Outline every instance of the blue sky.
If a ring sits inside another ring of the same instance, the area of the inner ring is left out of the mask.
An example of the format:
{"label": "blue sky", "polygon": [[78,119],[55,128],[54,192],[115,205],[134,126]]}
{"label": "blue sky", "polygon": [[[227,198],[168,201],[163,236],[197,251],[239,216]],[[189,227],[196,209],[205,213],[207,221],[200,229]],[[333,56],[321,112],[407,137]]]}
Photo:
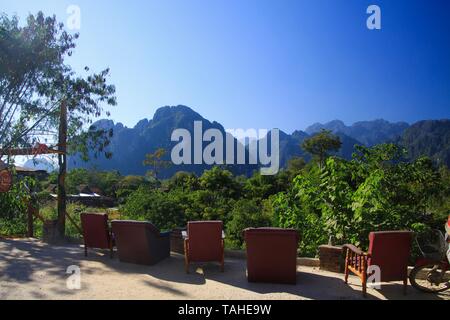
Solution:
{"label": "blue sky", "polygon": [[[305,127],[313,123],[340,119],[349,124],[356,121],[382,118],[392,121],[412,122],[423,119],[450,118],[450,1],[317,0],[267,1],[260,0],[108,1],[49,1],[1,0],[0,11],[9,15],[16,13],[24,20],[27,14],[42,10],[46,15],[55,14],[61,22],[66,22],[68,5],[75,4],[81,8],[81,21],[80,38],[73,56],[68,62],[81,72],[85,65],[96,71],[111,67],[111,82],[116,85],[119,105],[112,110],[112,119],[131,127],[141,118],[151,118],[159,106],[183,104],[191,107],[209,120],[215,120],[223,124],[225,128],[279,128],[288,132]],[[366,26],[366,9],[371,4],[379,4],[382,14],[382,30],[368,30]]]}

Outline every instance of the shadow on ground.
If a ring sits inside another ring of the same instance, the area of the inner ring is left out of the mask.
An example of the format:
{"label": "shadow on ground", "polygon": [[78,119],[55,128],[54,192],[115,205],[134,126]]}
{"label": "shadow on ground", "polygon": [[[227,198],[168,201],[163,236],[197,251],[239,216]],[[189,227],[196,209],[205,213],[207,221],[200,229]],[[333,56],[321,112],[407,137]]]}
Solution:
{"label": "shadow on ground", "polygon": [[[167,292],[176,299],[187,298],[189,292],[201,289],[210,281],[219,283],[225,292],[238,289],[262,295],[269,295],[279,293],[286,293],[302,299],[363,299],[358,279],[353,279],[352,286],[345,284],[342,275],[324,272],[305,267],[300,267],[297,276],[297,285],[255,283],[248,283],[246,276],[246,260],[232,259],[226,260],[224,273],[220,272],[219,266],[215,264],[191,265],[190,273],[186,274],[184,270],[183,259],[181,255],[175,254],[153,266],[147,266],[122,263],[116,258],[110,259],[109,252],[100,250],[89,250],[88,258],[84,256],[84,251],[79,245],[71,244],[60,246],[51,246],[35,240],[10,240],[0,239],[0,277],[1,299],[5,299],[21,284],[39,282],[40,277],[51,279],[52,285],[43,292],[36,289],[30,292],[31,297],[37,299],[45,299],[49,294],[63,299],[70,298],[74,291],[66,290],[65,283],[69,275],[66,271],[69,266],[74,265],[81,266],[83,274],[89,274],[108,277],[108,273],[117,276],[148,275],[140,281],[146,286]],[[421,293],[409,286],[407,296],[402,295],[402,285],[394,283],[385,285],[377,292],[370,289],[366,298],[371,299],[385,298],[390,299],[448,299],[448,296],[440,296]],[[83,267],[83,263],[98,262],[98,264],[89,264],[89,267]],[[90,283],[83,283],[84,288],[89,289]],[[195,294],[188,297],[195,298]]]}

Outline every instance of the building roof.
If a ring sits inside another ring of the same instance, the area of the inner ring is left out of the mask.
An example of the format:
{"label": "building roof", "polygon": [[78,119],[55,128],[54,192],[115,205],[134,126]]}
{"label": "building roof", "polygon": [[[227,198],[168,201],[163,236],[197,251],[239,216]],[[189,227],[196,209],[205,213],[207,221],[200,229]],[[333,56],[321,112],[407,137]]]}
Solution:
{"label": "building roof", "polygon": [[46,170],[30,168],[16,165],[15,167],[15,171],[19,174],[28,175],[45,175],[49,173]]}

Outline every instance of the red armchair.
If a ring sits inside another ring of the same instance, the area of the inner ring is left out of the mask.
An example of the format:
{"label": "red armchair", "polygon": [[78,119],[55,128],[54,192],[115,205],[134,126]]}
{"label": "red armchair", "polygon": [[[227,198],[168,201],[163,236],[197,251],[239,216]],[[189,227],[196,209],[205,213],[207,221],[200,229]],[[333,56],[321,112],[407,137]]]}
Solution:
{"label": "red armchair", "polygon": [[92,248],[109,249],[111,259],[113,256],[113,239],[111,231],[108,225],[108,217],[106,213],[83,213],[80,215],[83,232],[84,246],[85,252],[85,256],[87,256],[87,249]]}
{"label": "red armchair", "polygon": [[189,266],[190,262],[202,262],[215,261],[220,263],[222,273],[224,270],[224,244],[223,225],[222,221],[193,221],[188,222],[187,231],[185,234],[184,244],[185,254],[185,267],[186,273],[189,273]]}
{"label": "red armchair", "polygon": [[150,222],[143,221],[121,220],[113,220],[111,223],[116,243],[119,260],[124,262],[147,265],[153,265],[166,258],[170,257],[170,232],[162,232]]}
{"label": "red armchair", "polygon": [[361,279],[363,288],[363,295],[366,296],[368,274],[367,269],[371,266],[378,266],[380,269],[380,282],[399,281],[403,281],[405,295],[406,293],[408,275],[407,268],[410,255],[413,233],[408,231],[382,231],[380,232],[371,232],[369,235],[369,249],[367,253],[350,244],[344,245],[346,249],[345,270],[345,281],[347,284],[349,272],[353,273]]}
{"label": "red armchair", "polygon": [[297,258],[297,248],[299,240],[299,235],[297,231],[293,229],[269,228],[249,228],[244,230],[244,235],[246,244],[247,256],[247,277],[249,282],[263,282],[296,284]]}

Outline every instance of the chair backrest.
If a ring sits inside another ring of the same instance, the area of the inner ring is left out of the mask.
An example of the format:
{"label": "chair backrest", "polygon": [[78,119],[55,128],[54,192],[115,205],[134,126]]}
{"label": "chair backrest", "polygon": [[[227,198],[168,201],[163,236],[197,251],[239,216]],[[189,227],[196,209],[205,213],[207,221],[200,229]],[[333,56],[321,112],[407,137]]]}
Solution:
{"label": "chair backrest", "polygon": [[262,237],[261,241],[262,240],[267,241],[265,240],[269,239],[276,241],[283,241],[280,239],[289,239],[287,238],[295,239],[298,244],[299,238],[299,234],[297,230],[293,229],[288,229],[272,227],[260,227],[258,228],[248,228],[244,230],[244,235],[246,239],[250,239],[252,237],[256,237],[255,240],[260,238],[257,237]]}
{"label": "chair backrest", "polygon": [[108,224],[108,217],[106,213],[82,213],[80,216],[83,232],[84,241],[87,247],[96,248],[109,248],[110,242],[110,234]]}
{"label": "chair backrest", "polygon": [[262,227],[264,228],[249,228],[244,231],[246,245],[248,254],[253,255],[269,256],[266,252],[270,252],[270,257],[277,257],[274,259],[291,259],[293,256],[296,260],[298,242],[299,242],[299,233],[294,229],[270,228]]}
{"label": "chair backrest", "polygon": [[120,261],[143,264],[147,264],[152,262],[150,243],[152,237],[157,237],[160,233],[158,229],[152,223],[145,221],[121,220],[113,220],[111,223],[114,236]]}
{"label": "chair backrest", "polygon": [[188,223],[187,230],[189,241],[189,259],[192,261],[220,261],[223,253],[222,240],[223,221],[192,221]]}
{"label": "chair backrest", "polygon": [[280,283],[296,283],[296,272],[297,250],[299,238],[298,232],[293,229],[269,228],[247,228],[244,232],[247,254],[247,268],[249,281],[279,282]]}
{"label": "chair backrest", "polygon": [[381,274],[381,281],[393,281],[406,279],[407,275],[407,268],[410,255],[413,235],[413,232],[407,231],[383,231],[379,232],[371,232],[369,235],[369,241],[370,241],[368,253],[371,254],[367,265],[376,265],[380,268]]}

